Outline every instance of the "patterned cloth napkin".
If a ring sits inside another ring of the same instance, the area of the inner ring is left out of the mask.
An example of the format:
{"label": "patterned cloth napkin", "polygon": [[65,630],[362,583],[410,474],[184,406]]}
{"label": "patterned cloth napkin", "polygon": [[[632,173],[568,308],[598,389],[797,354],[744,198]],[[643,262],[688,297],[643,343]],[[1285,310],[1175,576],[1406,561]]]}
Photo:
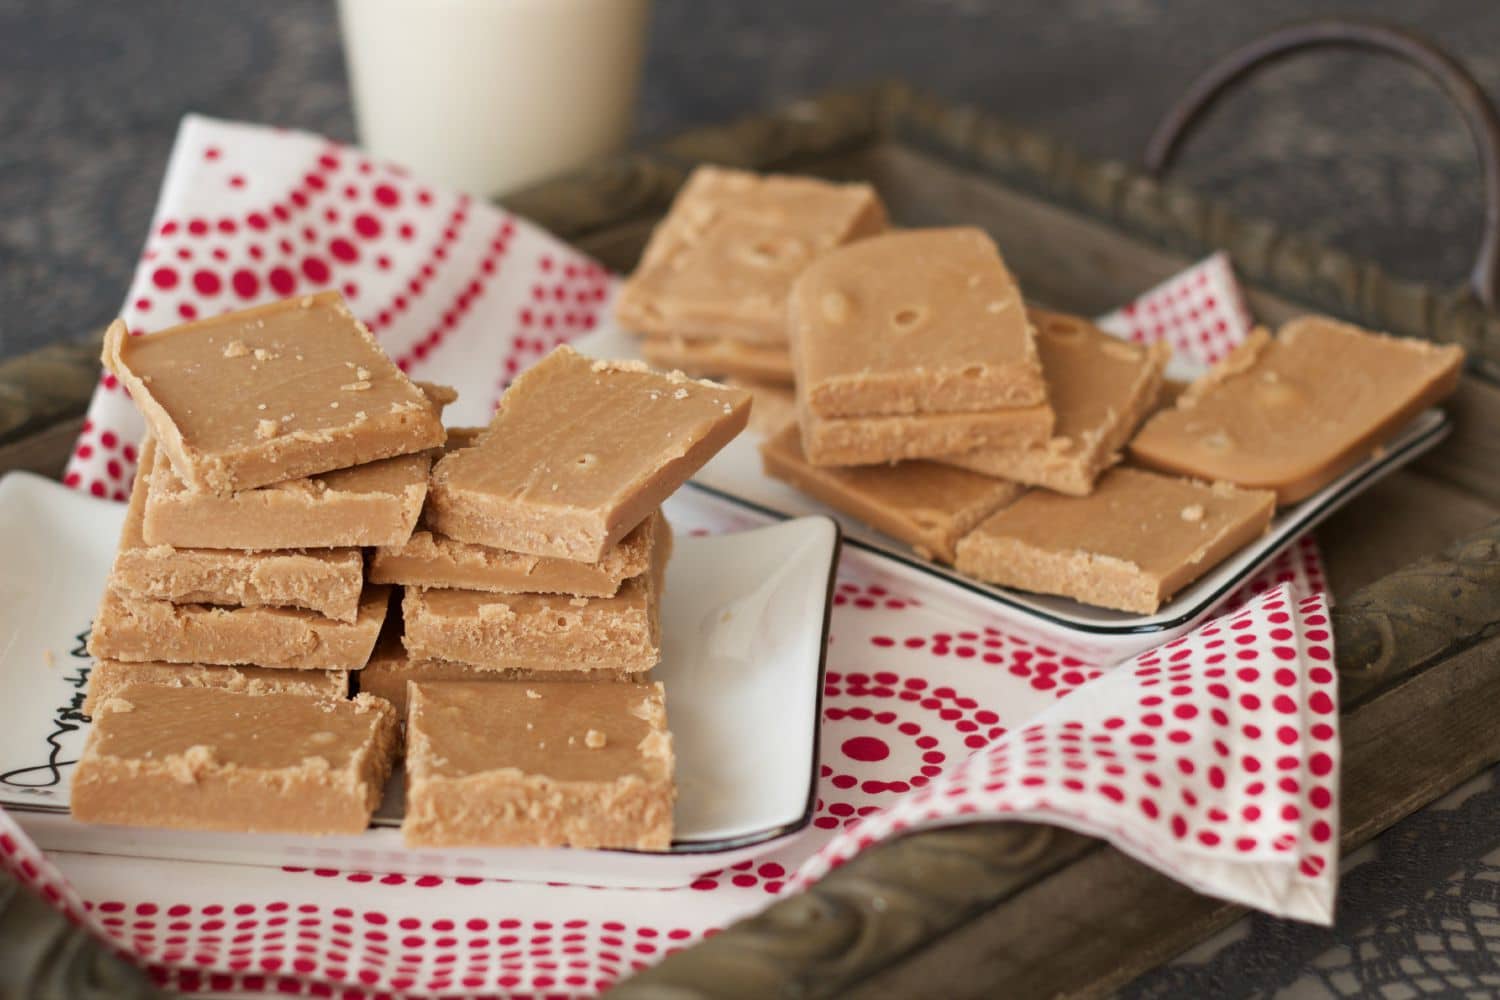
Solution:
{"label": "patterned cloth napkin", "polygon": [[[847,549],[839,566],[824,703],[819,796],[811,829],[764,856],[669,890],[627,890],[301,868],[276,870],[39,852],[10,818],[0,812],[0,861],[177,988],[358,996],[364,991],[590,993],[818,878],[876,841],[924,826],[991,818],[1031,819],[1091,832],[1196,889],[1282,915],[1325,923],[1332,919],[1337,836],[1338,720],[1321,561],[1310,537],[1283,551],[1197,631],[1119,665],[1081,661],[1025,639],[995,604],[937,579],[919,585],[876,554]],[[606,323],[615,279],[534,227],[485,204],[441,191],[316,136],[194,118],[185,119],[124,315],[132,330],[146,331],[283,295],[338,286],[405,370],[460,389],[453,423],[483,423],[508,378],[556,344]],[[1169,339],[1194,370],[1214,361],[1248,332],[1248,318],[1226,259],[1217,255],[1182,273],[1104,321],[1115,332],[1141,340]],[[66,475],[70,486],[124,500],[142,427],[123,392],[105,377]],[[686,503],[673,515],[680,531],[731,532],[762,522],[760,515]]]}

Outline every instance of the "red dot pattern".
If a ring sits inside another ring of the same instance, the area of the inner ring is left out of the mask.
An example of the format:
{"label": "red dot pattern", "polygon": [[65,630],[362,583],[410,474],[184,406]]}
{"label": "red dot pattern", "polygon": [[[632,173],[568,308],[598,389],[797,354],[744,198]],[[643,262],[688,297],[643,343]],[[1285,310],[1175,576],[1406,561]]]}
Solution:
{"label": "red dot pattern", "polygon": [[1175,353],[1206,367],[1218,362],[1247,336],[1251,328],[1251,318],[1240,291],[1227,255],[1219,253],[1169,279],[1125,307],[1101,319],[1099,325],[1110,332],[1143,343],[1168,342]]}
{"label": "red dot pattern", "polygon": [[535,271],[524,301],[516,311],[508,349],[501,362],[495,401],[497,406],[500,393],[519,372],[557,345],[594,330],[609,295],[610,277],[598,264],[570,251],[544,253],[537,258]]}
{"label": "red dot pattern", "polygon": [[1333,671],[1317,665],[1331,659],[1331,634],[1323,595],[1300,598],[1285,584],[1249,601],[1238,611],[1126,663],[1020,729],[1004,733],[889,809],[850,817],[839,837],[797,879],[815,878],[874,841],[913,826],[970,815],[1060,817],[1087,830],[1113,836],[1170,869],[1173,849],[1290,864],[1301,878],[1321,885],[1329,898],[1336,846],[1337,706]]}

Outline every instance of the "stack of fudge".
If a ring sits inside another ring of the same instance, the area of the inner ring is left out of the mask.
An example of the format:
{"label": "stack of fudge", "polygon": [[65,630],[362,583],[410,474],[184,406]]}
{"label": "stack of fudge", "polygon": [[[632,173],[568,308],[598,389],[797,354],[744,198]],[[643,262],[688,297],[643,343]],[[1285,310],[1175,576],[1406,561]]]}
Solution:
{"label": "stack of fudge", "polygon": [[[1292,322],[1275,338],[1262,331],[1185,391],[1163,382],[1169,349],[1114,339],[1084,319],[1029,306],[996,245],[980,230],[965,227],[879,232],[880,209],[866,208],[860,228],[833,227],[834,206],[875,195],[867,188],[800,179],[794,201],[787,180],[704,168],[684,187],[619,298],[618,317],[647,344],[675,330],[684,339],[710,315],[720,332],[781,321],[795,388],[790,410],[779,427],[762,424],[765,471],[976,579],[1145,615],[1265,531],[1277,506],[1302,500],[1368,455],[1420,411],[1453,391],[1462,365],[1461,349],[1393,338],[1314,316]],[[770,270],[744,242],[752,234],[756,246],[796,245],[813,251]],[[735,209],[730,191],[747,195],[746,208]],[[725,219],[750,218],[737,230]]]}
{"label": "stack of fudge", "polygon": [[[408,794],[403,828],[408,844],[564,844],[662,849],[671,841],[673,750],[665,724],[664,687],[648,678],[661,657],[660,605],[673,536],[659,504],[746,425],[750,401],[747,393],[630,363],[594,362],[563,345],[511,384],[487,429],[451,431],[445,455],[436,463],[420,527],[404,544],[377,548],[370,563],[371,580],[403,586],[401,642],[385,641],[359,679],[362,688],[406,707]],[[559,795],[534,776],[569,777]],[[486,780],[472,780],[477,762]]]}
{"label": "stack of fudge", "polygon": [[672,535],[659,510],[662,500],[746,424],[750,398],[743,392],[626,363],[594,362],[562,347],[511,386],[489,428],[445,434],[440,417],[453,392],[409,381],[334,293],[327,292],[133,338],[117,322],[106,335],[105,364],[128,389],[150,428],[116,557],[88,645],[96,660],[84,709],[94,721],[71,787],[73,815],[86,822],[257,832],[354,833],[367,827],[406,736],[406,842],[415,845],[570,845],[663,849],[670,844],[675,783],[662,686],[648,681],[660,651],[659,601]]}
{"label": "stack of fudge", "polygon": [[81,820],[141,825],[350,833],[366,826],[392,767],[397,720],[390,704],[370,696],[349,697],[349,673],[365,666],[386,617],[391,588],[366,584],[361,546],[393,542],[410,536],[426,492],[431,450],[445,440],[439,412],[452,393],[416,385],[394,366],[336,293],[324,293],[200,321],[150,336],[132,337],[118,321],[106,333],[103,362],[127,390],[149,426],[115,560],[88,642],[95,661],[85,708],[95,722],[73,782],[72,809]]}

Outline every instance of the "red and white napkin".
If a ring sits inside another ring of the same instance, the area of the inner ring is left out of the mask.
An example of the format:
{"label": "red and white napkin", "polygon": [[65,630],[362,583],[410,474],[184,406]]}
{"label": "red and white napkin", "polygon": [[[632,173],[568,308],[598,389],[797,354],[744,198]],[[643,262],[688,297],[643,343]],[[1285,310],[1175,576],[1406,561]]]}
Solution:
{"label": "red and white napkin", "polygon": [[[11,819],[0,812],[0,861],[152,968],[158,979],[178,988],[360,996],[364,991],[590,993],[812,881],[875,841],[924,826],[989,818],[1038,820],[1094,833],[1196,889],[1289,917],[1329,923],[1336,881],[1338,744],[1331,643],[1320,558],[1310,537],[1289,547],[1196,632],[1117,666],[1074,659],[1020,636],[996,604],[938,581],[919,584],[858,549],[843,554],[833,610],[821,749],[821,781],[813,828],[792,844],[674,890],[625,890],[313,869],[262,869],[55,853],[43,858]],[[319,137],[191,117],[184,122],[124,317],[142,332],[291,293],[338,286],[410,373],[459,387],[458,423],[484,422],[503,383],[554,344],[606,323],[616,279],[534,227],[483,203],[440,191]],[[1226,258],[1211,257],[1110,318],[1113,330],[1142,340],[1169,339],[1202,367],[1245,336],[1249,323]],[[141,427],[129,400],[105,378],[67,473],[71,486],[124,499]],[[755,519],[705,508],[680,531],[737,531]]]}

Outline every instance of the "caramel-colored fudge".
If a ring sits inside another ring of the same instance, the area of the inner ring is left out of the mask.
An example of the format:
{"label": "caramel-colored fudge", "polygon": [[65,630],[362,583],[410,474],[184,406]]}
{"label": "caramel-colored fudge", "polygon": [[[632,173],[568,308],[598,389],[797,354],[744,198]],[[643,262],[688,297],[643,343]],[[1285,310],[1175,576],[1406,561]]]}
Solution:
{"label": "caramel-colored fudge", "polygon": [[[356,674],[358,689],[389,701],[396,709],[398,718],[406,718],[408,682],[457,681],[504,683],[516,681],[551,681],[585,683],[602,682],[640,682],[647,674],[610,671],[538,671],[515,669],[504,670],[488,669],[454,661],[414,658],[407,654],[400,639],[389,642],[383,640],[378,644],[367,665]],[[285,671],[266,671],[286,675]]]}
{"label": "caramel-colored fudge", "polygon": [[370,582],[429,588],[464,589],[514,594],[531,593],[559,594],[582,597],[611,597],[625,580],[645,572],[651,564],[653,549],[670,529],[659,510],[651,514],[595,563],[516,553],[458,541],[428,530],[417,530],[404,545],[377,549],[370,561]]}
{"label": "caramel-colored fudge", "polygon": [[350,700],[292,693],[254,694],[217,688],[132,685],[117,691],[97,705],[87,743],[72,778],[71,805],[74,818],[82,822],[202,830],[312,834],[360,833],[367,827],[393,765],[397,717],[389,704],[366,694]]}
{"label": "caramel-colored fudge", "polygon": [[91,629],[87,650],[97,659],[210,664],[251,664],[274,668],[308,670],[357,670],[364,666],[377,639],[387,610],[389,587],[366,587],[355,622],[341,623],[303,609],[258,607],[239,608],[127,598],[107,589]]}
{"label": "caramel-colored fudge", "polygon": [[787,298],[794,279],[815,257],[845,242],[880,232],[885,226],[885,211],[875,191],[867,184],[835,184],[810,178],[755,174],[711,166],[699,166],[687,181],[663,221],[656,227],[633,276],[623,285],[616,304],[616,317],[626,330],[652,335],[730,338],[768,344],[785,344]]}
{"label": "caramel-colored fudge", "polygon": [[1018,287],[990,237],[974,227],[893,232],[834,249],[806,268],[794,284],[790,300],[789,325],[799,401],[815,417],[835,418],[987,411],[1047,403],[1047,393],[1031,324]]}
{"label": "caramel-colored fudge", "polygon": [[1373,452],[1419,413],[1449,395],[1457,385],[1464,359],[1462,348],[1382,335],[1323,317],[1303,317],[1285,324],[1275,338],[1261,329],[1180,396],[1174,408],[1153,415],[1130,445],[1131,456],[1140,463],[1166,471],[1276,491],[1278,504],[1290,504],[1307,497]]}
{"label": "caramel-colored fudge", "polygon": [[1049,406],[1014,407],[980,413],[951,413],[841,418],[822,418],[809,414],[799,401],[799,420],[804,454],[810,463],[822,466],[866,465],[920,458],[938,458],[983,448],[1022,448],[1042,445],[1051,435],[1055,417]]}
{"label": "caramel-colored fudge", "polygon": [[310,671],[292,671],[258,667],[148,662],[127,663],[109,660],[95,662],[90,671],[86,699],[82,707],[83,714],[92,714],[95,707],[125,687],[138,684],[174,687],[212,687],[252,694],[294,693],[329,698],[345,698],[349,692],[349,672],[344,670]]}
{"label": "caramel-colored fudge", "polygon": [[794,380],[790,354],[786,345],[762,345],[724,338],[695,338],[676,336],[648,336],[641,339],[641,351],[644,358],[655,367],[662,370],[679,370],[696,377],[746,378],[773,384],[791,386]]}
{"label": "caramel-colored fudge", "polygon": [[588,562],[597,561],[747,424],[750,394],[676,374],[660,375],[637,363],[593,361],[562,345],[514,381],[502,397],[494,420],[474,445],[445,455],[433,469],[425,520],[432,529],[454,539],[512,551]]}
{"label": "caramel-colored fudge", "polygon": [[486,669],[523,670],[546,672],[608,671],[618,674],[644,674],[656,665],[660,657],[660,595],[670,544],[657,544],[651,569],[625,582],[613,597],[587,598],[537,594],[499,594],[468,590],[406,588],[402,604],[405,648],[413,658],[458,661]]}
{"label": "caramel-colored fudge", "polygon": [[671,843],[675,789],[673,779],[674,757],[661,684],[578,684],[535,682],[486,683],[437,682],[412,684],[407,721],[407,798],[402,830],[407,846],[559,846],[666,850]]}
{"label": "caramel-colored fudge", "polygon": [[[170,462],[158,454],[148,466],[144,455],[137,475],[150,478],[142,533],[148,544],[181,547],[246,549],[250,550],[395,545],[412,535],[425,499],[434,453],[430,451],[381,460],[319,475],[293,479],[223,497],[193,490],[174,472]],[[457,397],[448,387],[416,383],[440,409]]]}
{"label": "caramel-colored fudge", "polygon": [[1049,401],[1057,419],[1050,439],[1040,445],[1018,448],[986,448],[943,458],[944,462],[983,474],[1047,488],[1072,495],[1087,495],[1102,470],[1118,462],[1121,450],[1145,416],[1157,406],[1164,368],[1171,353],[1165,342],[1147,347],[1113,338],[1082,318],[1032,309],[1031,314],[1048,389]]}
{"label": "caramel-colored fudge", "polygon": [[1069,597],[1087,604],[1150,615],[1177,592],[1265,531],[1274,510],[1274,495],[1267,491],[1247,490],[1220,483],[1211,486],[1131,468],[1117,468],[1104,473],[1089,496],[1075,497],[1034,489],[987,519],[958,542],[956,566],[960,572],[1003,586]]}
{"label": "caramel-colored fudge", "polygon": [[104,339],[103,363],[125,386],[175,471],[193,489],[222,496],[302,476],[309,476],[441,445],[444,434],[437,407],[388,358],[335,292],[327,292],[201,320],[146,336],[130,336],[121,320],[111,325]]}
{"label": "caramel-colored fudge", "polygon": [[433,457],[429,452],[386,459],[316,476],[295,479],[222,497],[190,489],[173,471],[170,464],[159,456],[149,469],[143,464],[137,474],[150,479],[142,532],[147,544],[249,550],[396,545],[410,537],[421,513]]}
{"label": "caramel-colored fudge", "polygon": [[[354,622],[363,585],[363,557],[358,548],[269,551],[250,551],[152,546],[143,541],[142,527],[149,475],[136,476],[108,586],[129,597],[187,603],[245,606],[283,606],[307,608],[337,621]],[[148,438],[142,448],[143,467],[154,461],[154,442]]]}
{"label": "caramel-colored fudge", "polygon": [[796,427],[789,427],[760,445],[765,472],[891,536],[911,545],[921,557],[953,563],[956,543],[986,517],[1017,498],[1025,490],[1020,485],[940,464],[921,460],[884,465],[844,468],[816,467],[805,461]]}

